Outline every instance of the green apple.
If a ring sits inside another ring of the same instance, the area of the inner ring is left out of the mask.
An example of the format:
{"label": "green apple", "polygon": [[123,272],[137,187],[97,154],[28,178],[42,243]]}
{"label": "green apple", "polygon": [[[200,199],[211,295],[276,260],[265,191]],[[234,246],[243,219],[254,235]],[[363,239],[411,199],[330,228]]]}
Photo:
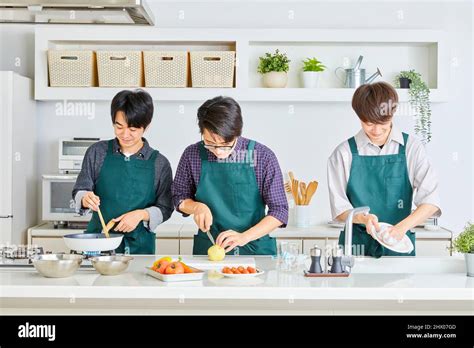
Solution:
{"label": "green apple", "polygon": [[210,261],[220,261],[224,259],[225,257],[225,249],[217,245],[212,245],[208,250],[208,256]]}

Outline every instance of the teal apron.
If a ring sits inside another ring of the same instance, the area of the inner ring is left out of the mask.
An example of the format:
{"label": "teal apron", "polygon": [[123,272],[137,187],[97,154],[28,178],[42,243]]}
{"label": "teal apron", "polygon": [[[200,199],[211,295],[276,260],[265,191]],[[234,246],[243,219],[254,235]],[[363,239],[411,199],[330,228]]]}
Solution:
{"label": "teal apron", "polygon": [[[108,151],[95,186],[95,194],[99,196],[101,203],[100,207],[105,223],[126,213],[139,209],[144,209],[155,204],[155,192],[154,188],[155,170],[155,161],[158,151],[154,150],[152,154],[148,160],[141,160],[132,156],[126,157],[119,153],[113,153],[113,140],[108,141]],[[137,254],[155,254],[155,234],[145,227],[142,220],[133,231],[128,233],[123,233],[124,237],[121,244],[115,251],[116,253]],[[92,218],[88,225],[86,233],[101,233],[102,227],[97,212],[93,212]]]}
{"label": "teal apron", "polygon": [[[220,233],[227,230],[231,230],[242,233],[258,223],[265,217],[265,205],[259,191],[252,162],[255,141],[250,141],[248,145],[247,160],[239,162],[209,162],[207,152],[201,141],[200,146],[201,170],[200,178],[195,197],[196,201],[206,204],[212,212],[213,222],[210,231],[215,240]],[[256,240],[249,242],[244,246],[235,248],[227,254],[242,255],[276,255],[276,240],[266,235]],[[206,234],[200,230],[194,237],[193,255],[207,255],[207,251],[212,245]]]}
{"label": "teal apron", "polygon": [[[403,133],[404,145],[399,144],[399,154],[374,156],[360,156],[357,147],[354,137],[348,140],[352,154],[352,161],[349,179],[347,187],[347,195],[353,207],[370,206],[370,213],[377,215],[379,221],[395,225],[411,214],[413,190],[409,180],[405,150],[408,138],[408,134]],[[360,224],[354,224],[352,241],[353,245],[353,254],[371,256],[378,258],[382,256],[415,256],[415,249],[409,254],[398,253],[385,248],[368,234],[364,225]],[[345,245],[345,231],[342,231],[339,237],[339,245]],[[407,235],[415,247],[415,234],[408,230]]]}

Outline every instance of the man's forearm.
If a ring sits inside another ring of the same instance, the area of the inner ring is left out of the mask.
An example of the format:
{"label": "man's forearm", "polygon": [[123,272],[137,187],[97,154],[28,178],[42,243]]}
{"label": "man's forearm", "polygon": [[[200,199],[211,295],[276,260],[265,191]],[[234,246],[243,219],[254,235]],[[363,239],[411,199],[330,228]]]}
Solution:
{"label": "man's forearm", "polygon": [[429,204],[420,204],[415,211],[403,220],[399,222],[396,226],[405,232],[424,222],[427,219],[437,212],[439,208],[433,205]]}
{"label": "man's forearm", "polygon": [[[365,224],[366,222],[365,214],[361,213],[360,213],[353,216],[353,223],[358,224]],[[350,210],[348,210],[336,217],[336,220],[341,222],[345,222],[349,214]]]}
{"label": "man's forearm", "polygon": [[186,199],[182,201],[178,208],[183,213],[191,215],[194,214],[195,209],[196,205],[200,202],[197,202],[192,199]]}
{"label": "man's forearm", "polygon": [[283,224],[279,220],[272,216],[269,215],[264,217],[261,221],[246,231],[244,233],[249,242],[257,239],[270,233],[277,228]]}

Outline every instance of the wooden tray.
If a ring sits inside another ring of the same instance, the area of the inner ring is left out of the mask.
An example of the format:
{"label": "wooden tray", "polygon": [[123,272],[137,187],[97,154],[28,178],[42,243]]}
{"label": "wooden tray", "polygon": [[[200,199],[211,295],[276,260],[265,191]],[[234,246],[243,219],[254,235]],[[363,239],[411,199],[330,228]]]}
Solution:
{"label": "wooden tray", "polygon": [[304,276],[307,277],[349,277],[350,273],[346,272],[342,273],[331,273],[327,272],[319,273],[310,273],[306,271],[304,271]]}

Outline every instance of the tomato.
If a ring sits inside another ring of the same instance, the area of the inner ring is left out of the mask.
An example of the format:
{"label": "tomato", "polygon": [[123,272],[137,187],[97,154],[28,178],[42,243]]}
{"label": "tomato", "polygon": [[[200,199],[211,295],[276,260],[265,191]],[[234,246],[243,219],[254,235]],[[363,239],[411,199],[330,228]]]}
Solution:
{"label": "tomato", "polygon": [[167,266],[165,270],[165,274],[180,274],[184,273],[184,267],[182,263],[178,261],[179,262],[172,262]]}

